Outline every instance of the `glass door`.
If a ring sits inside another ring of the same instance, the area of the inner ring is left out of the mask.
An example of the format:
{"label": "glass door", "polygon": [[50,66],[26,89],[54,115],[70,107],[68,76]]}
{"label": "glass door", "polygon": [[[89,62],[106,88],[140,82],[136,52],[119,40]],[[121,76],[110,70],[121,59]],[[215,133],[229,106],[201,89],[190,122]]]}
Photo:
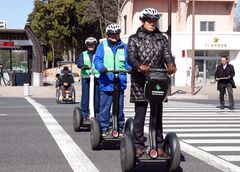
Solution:
{"label": "glass door", "polygon": [[215,72],[218,64],[218,60],[216,59],[206,59],[206,84],[212,84],[216,83],[215,78]]}

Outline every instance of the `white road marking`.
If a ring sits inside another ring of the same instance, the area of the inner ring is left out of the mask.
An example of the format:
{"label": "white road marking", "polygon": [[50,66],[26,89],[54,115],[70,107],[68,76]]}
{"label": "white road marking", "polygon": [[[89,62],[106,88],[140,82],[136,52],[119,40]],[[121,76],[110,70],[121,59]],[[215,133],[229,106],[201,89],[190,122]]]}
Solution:
{"label": "white road marking", "polygon": [[169,124],[165,124],[164,126],[163,124],[164,128],[191,128],[189,127],[193,128],[206,127],[216,128],[214,127],[221,127],[219,128],[224,127],[239,127],[239,124],[186,124],[188,125],[182,124],[177,125],[179,124],[172,124],[174,125]]}
{"label": "white road marking", "polygon": [[183,139],[184,142],[194,144],[199,144],[203,143],[212,144],[210,143],[217,144],[231,144],[240,143],[240,139],[229,139],[223,138],[225,139]]}
{"label": "white road marking", "polygon": [[181,129],[177,128],[173,129],[174,128],[170,129],[165,129],[162,131],[167,132],[172,132],[170,131],[177,132],[181,132],[179,133],[184,132],[215,132],[224,131],[222,132],[226,131],[224,132],[231,131],[240,131],[240,128],[187,128]]}
{"label": "white road marking", "polygon": [[239,117],[171,117],[165,116],[164,115],[163,120],[177,120],[175,119],[182,120],[232,120],[236,119],[238,120],[240,119],[240,115]]}
{"label": "white road marking", "polygon": [[29,97],[25,97],[28,102],[33,105],[36,110],[47,128],[56,142],[63,154],[73,170],[73,171],[78,172],[89,172],[89,171],[93,172],[97,172],[99,171],[81,149],[74,141],[65,131],[53,116],[48,111],[45,107]]}
{"label": "white road marking", "polygon": [[[203,161],[208,164],[209,164],[214,167],[222,171],[227,172],[238,172],[240,171],[240,167],[237,166],[211,154],[204,151],[200,149],[190,145],[181,141],[180,142],[181,151],[183,151],[190,155]],[[145,126],[144,129],[145,132],[148,133],[148,127]]]}
{"label": "white road marking", "polygon": [[0,114],[0,116],[7,116],[9,114]]}
{"label": "white road marking", "polygon": [[212,137],[210,138],[215,137],[240,137],[240,133],[179,133],[178,136],[181,137]]}
{"label": "white road marking", "polygon": [[199,148],[204,150],[207,151],[211,152],[212,151],[219,151],[223,152],[232,151],[237,152],[235,151],[239,152],[240,150],[240,146],[199,146]]}
{"label": "white road marking", "polygon": [[162,122],[165,123],[239,123],[240,125],[240,121],[238,120],[226,120],[222,121],[216,120],[195,120],[197,121],[193,120],[174,120],[172,121],[166,120]]}
{"label": "white road marking", "polygon": [[217,155],[220,157],[228,161],[233,162],[239,162],[240,160],[240,155]]}

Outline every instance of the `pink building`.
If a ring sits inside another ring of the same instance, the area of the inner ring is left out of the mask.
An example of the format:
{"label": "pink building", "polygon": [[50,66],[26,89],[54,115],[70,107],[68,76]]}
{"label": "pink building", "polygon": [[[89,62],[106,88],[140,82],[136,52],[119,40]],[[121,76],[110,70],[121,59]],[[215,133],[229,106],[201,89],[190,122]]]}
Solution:
{"label": "pink building", "polygon": [[[200,72],[199,84],[215,84],[214,75],[215,69],[219,62],[219,57],[222,55],[227,55],[230,59],[230,63],[235,66],[236,73],[235,80],[238,85],[240,85],[240,60],[240,43],[239,45],[240,36],[240,32],[233,32],[233,22],[237,0],[220,0],[216,1],[210,0],[196,0],[195,7],[196,5],[195,24],[196,34],[195,36],[196,62],[199,66]],[[178,70],[175,76],[175,85],[182,86],[190,85],[191,78],[190,73],[192,60],[190,56],[191,55],[192,41],[192,0],[172,0],[172,53],[175,58]],[[119,23],[122,28],[122,38],[126,43],[128,36],[136,32],[137,28],[141,25],[141,21],[139,19],[139,12],[143,9],[149,7],[157,9],[161,13],[161,17],[159,21],[159,29],[164,32],[167,31],[168,23],[168,0],[127,0],[123,3],[121,16],[119,19]]]}

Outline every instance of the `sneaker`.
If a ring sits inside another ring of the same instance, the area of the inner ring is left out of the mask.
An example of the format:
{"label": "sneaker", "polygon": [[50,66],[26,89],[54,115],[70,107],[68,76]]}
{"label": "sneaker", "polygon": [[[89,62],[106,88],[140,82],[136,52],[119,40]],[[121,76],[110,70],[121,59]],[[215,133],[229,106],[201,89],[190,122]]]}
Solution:
{"label": "sneaker", "polygon": [[62,100],[66,100],[66,96],[64,96],[63,95]]}
{"label": "sneaker", "polygon": [[162,148],[158,148],[157,150],[158,154],[158,156],[162,157],[166,157],[166,154]]}
{"label": "sneaker", "polygon": [[68,99],[69,100],[71,101],[72,100],[72,96],[69,96]]}
{"label": "sneaker", "polygon": [[136,158],[137,158],[141,157],[144,153],[144,149],[142,148],[136,148]]}
{"label": "sneaker", "polygon": [[119,130],[119,137],[123,137],[123,130]]}
{"label": "sneaker", "polygon": [[102,133],[102,137],[107,137],[109,134],[109,132],[107,131],[103,131]]}
{"label": "sneaker", "polygon": [[229,106],[229,110],[234,110],[236,109],[232,106]]}

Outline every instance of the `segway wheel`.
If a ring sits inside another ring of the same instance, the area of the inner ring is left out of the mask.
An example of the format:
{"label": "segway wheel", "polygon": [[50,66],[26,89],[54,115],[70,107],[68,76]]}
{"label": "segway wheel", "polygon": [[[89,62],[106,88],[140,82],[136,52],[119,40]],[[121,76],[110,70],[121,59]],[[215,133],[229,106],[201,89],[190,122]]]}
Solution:
{"label": "segway wheel", "polygon": [[124,131],[125,133],[128,132],[132,133],[133,129],[133,122],[134,122],[133,118],[128,118],[126,122],[124,127]]}
{"label": "segway wheel", "polygon": [[75,104],[76,100],[76,93],[74,88],[73,95],[72,103]]}
{"label": "segway wheel", "polygon": [[99,121],[95,118],[92,119],[91,130],[90,134],[91,140],[91,144],[92,150],[96,150],[98,149],[101,142],[102,129],[101,128]]}
{"label": "segway wheel", "polygon": [[124,138],[122,140],[120,144],[120,151],[121,163],[121,167],[123,172],[130,172],[134,169],[135,163],[135,156],[136,152],[133,138],[133,134],[128,132],[124,134]]}
{"label": "segway wheel", "polygon": [[170,162],[168,168],[169,166],[169,172],[176,172],[178,171],[180,166],[181,156],[180,145],[179,140],[176,134],[172,132],[166,135],[164,145],[164,149],[168,156],[172,157],[171,158]]}
{"label": "segway wheel", "polygon": [[73,127],[75,132],[79,132],[82,125],[83,119],[82,115],[81,114],[80,108],[79,107],[75,107],[73,113]]}
{"label": "segway wheel", "polygon": [[56,103],[59,104],[60,102],[60,91],[58,87],[56,90]]}

